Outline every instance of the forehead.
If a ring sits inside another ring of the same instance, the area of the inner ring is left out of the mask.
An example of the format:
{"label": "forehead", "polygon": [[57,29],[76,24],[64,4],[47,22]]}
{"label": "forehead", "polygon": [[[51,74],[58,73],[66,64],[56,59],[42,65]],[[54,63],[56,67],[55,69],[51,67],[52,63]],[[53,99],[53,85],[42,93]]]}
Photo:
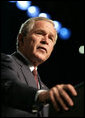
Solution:
{"label": "forehead", "polygon": [[40,21],[35,21],[34,28],[36,25],[37,29],[39,27],[52,27],[54,30],[54,27],[52,23],[48,21],[42,20],[38,20]]}
{"label": "forehead", "polygon": [[51,34],[56,34],[56,31],[52,23],[48,21],[40,20],[41,21],[36,21],[34,25],[33,30],[43,29],[43,30],[53,33]]}

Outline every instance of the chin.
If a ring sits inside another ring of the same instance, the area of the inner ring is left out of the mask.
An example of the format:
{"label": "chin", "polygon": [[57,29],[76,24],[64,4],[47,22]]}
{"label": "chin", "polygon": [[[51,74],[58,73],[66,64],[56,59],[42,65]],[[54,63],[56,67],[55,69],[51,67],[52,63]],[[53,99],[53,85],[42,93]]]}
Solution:
{"label": "chin", "polygon": [[36,59],[41,63],[42,63],[48,59],[44,56],[38,55],[37,54]]}

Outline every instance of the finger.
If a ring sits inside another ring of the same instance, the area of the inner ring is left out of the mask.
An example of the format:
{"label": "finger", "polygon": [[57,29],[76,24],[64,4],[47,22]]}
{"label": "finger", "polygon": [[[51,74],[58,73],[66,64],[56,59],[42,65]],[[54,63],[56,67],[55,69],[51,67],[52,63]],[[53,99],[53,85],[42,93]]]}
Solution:
{"label": "finger", "polygon": [[57,86],[57,88],[59,91],[59,93],[64,99],[67,103],[68,105],[73,106],[74,104],[73,100],[71,98],[65,90],[59,86]]}
{"label": "finger", "polygon": [[55,87],[53,88],[54,92],[54,95],[56,99],[56,102],[58,102],[64,110],[68,110],[69,109],[66,105],[64,101],[60,95],[60,94],[59,90]]}
{"label": "finger", "polygon": [[75,89],[71,84],[67,84],[62,86],[64,87],[62,88],[69,90],[73,96],[76,96],[77,95],[77,91]]}
{"label": "finger", "polygon": [[49,93],[50,93],[50,99],[52,103],[52,104],[56,111],[59,111],[60,110],[57,103],[56,102],[54,97],[53,92],[51,89]]}

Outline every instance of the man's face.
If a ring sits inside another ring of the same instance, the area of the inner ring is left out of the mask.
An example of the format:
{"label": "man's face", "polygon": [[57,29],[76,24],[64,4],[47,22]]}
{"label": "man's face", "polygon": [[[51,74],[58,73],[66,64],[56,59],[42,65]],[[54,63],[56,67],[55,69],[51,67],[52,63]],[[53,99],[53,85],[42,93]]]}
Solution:
{"label": "man's face", "polygon": [[53,50],[55,41],[56,33],[56,32],[52,24],[46,21],[42,21],[43,20],[39,21],[36,21],[36,22],[33,28],[27,35],[24,39],[24,41],[21,46],[22,48],[22,52],[33,64],[37,66],[47,60],[51,54],[52,50]]}

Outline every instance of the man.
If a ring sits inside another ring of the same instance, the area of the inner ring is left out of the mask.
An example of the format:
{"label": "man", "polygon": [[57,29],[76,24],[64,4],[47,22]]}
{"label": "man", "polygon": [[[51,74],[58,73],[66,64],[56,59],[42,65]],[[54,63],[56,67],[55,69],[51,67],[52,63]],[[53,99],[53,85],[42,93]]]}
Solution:
{"label": "man", "polygon": [[35,78],[32,72],[34,70],[36,71],[38,66],[47,60],[50,56],[56,43],[57,39],[57,34],[52,21],[46,18],[41,17],[37,17],[35,18],[28,19],[25,23],[23,23],[18,34],[17,39],[17,52],[15,52],[11,55],[8,55],[2,54],[2,60],[1,67],[2,65],[1,78],[1,82],[2,102],[2,117],[34,117],[43,116],[43,117],[48,115],[48,104],[52,104],[55,109],[57,113],[61,108],[66,111],[72,106],[74,105],[74,103],[72,99],[67,92],[68,91],[73,95],[71,96],[75,96],[78,94],[77,93],[73,86],[69,84],[65,84],[57,85],[53,87],[50,89],[47,88],[41,80],[39,76]]}

